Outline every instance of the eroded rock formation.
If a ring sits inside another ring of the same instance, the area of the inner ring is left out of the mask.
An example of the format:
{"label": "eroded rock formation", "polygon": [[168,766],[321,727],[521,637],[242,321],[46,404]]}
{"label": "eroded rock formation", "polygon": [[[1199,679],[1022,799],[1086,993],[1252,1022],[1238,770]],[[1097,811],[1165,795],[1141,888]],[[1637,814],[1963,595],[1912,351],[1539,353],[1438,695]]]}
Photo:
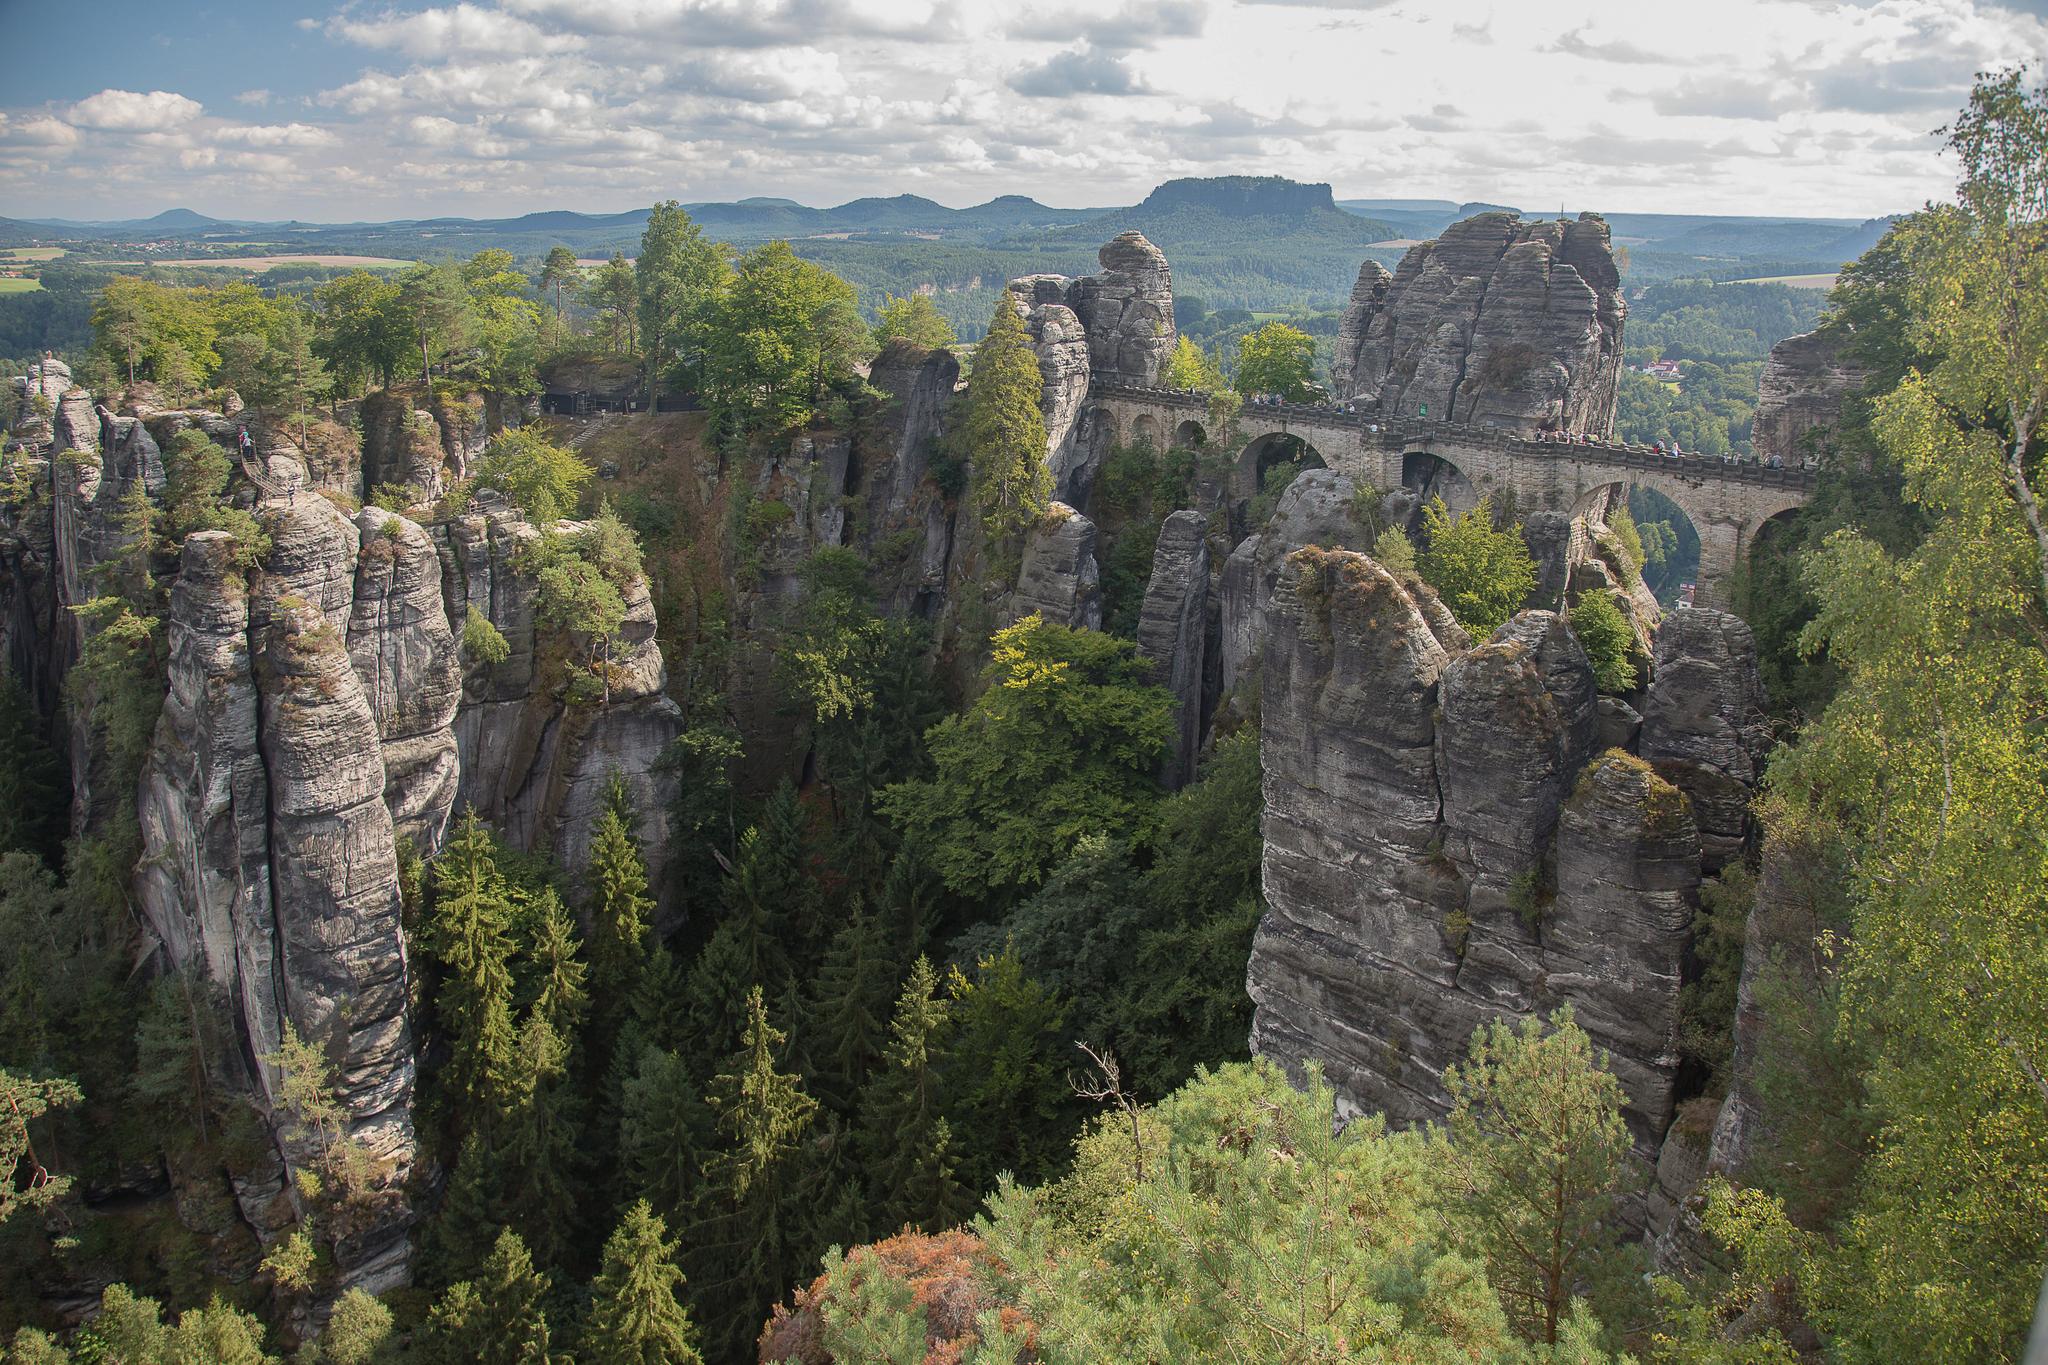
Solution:
{"label": "eroded rock formation", "polygon": [[1411,248],[1391,276],[1374,261],[1364,264],[1342,319],[1332,366],[1333,384],[1339,397],[1375,403],[1389,416],[1419,416],[1528,432],[1557,429],[1606,436],[1612,428],[1626,309],[1604,219],[1588,213],[1573,221],[1522,221],[1512,212],[1487,212],[1453,224],[1437,239]]}
{"label": "eroded rock formation", "polygon": [[1784,339],[1773,347],[1761,373],[1752,440],[1757,457],[1797,464],[1833,449],[1841,422],[1844,399],[1861,389],[1870,377],[1866,368],[1849,354],[1851,336],[1845,328],[1830,327]]}
{"label": "eroded rock formation", "polygon": [[1073,628],[1100,629],[1102,617],[1100,585],[1096,554],[1097,538],[1095,523],[1063,503],[1053,502],[1046,516],[1027,534],[1016,585],[1005,600],[1005,618],[1012,623],[1035,612],[1050,623]]}
{"label": "eroded rock formation", "polygon": [[[536,625],[534,567],[514,554],[539,536],[503,499],[486,495],[460,516],[422,521],[374,507],[345,512],[354,499],[324,480],[361,477],[362,459],[332,423],[279,429],[248,418],[258,454],[237,464],[236,499],[254,513],[269,542],[254,563],[224,530],[191,533],[168,580],[166,694],[136,785],[123,790],[89,726],[74,713],[67,727],[76,761],[74,828],[88,832],[132,799],[142,845],[132,891],[161,966],[199,969],[228,996],[237,1036],[221,1063],[272,1121],[274,1150],[227,1174],[247,1229],[266,1242],[286,1230],[303,1136],[282,1114],[274,1056],[288,1024],[328,1056],[351,1131],[376,1161],[379,1187],[394,1193],[412,1171],[414,1048],[407,1016],[407,961],[399,925],[399,840],[434,853],[455,811],[472,804],[518,847],[551,850],[572,876],[584,861],[608,781],[620,776],[636,799],[651,864],[661,865],[669,791],[654,762],[677,730],[645,582],[626,586],[627,618],[611,651],[607,695],[591,701],[568,690],[560,654],[589,642],[551,638]],[[69,377],[52,368],[15,385],[14,434],[34,447],[17,461],[0,513],[0,613],[11,663],[52,698],[80,653],[83,628],[69,608],[106,589],[98,570],[127,551],[139,505],[165,487],[160,442],[191,426],[232,449],[244,419],[138,404],[139,415],[117,415],[70,387],[51,405],[32,401]],[[408,1201],[388,1196],[336,1246],[339,1279],[381,1291],[406,1281]],[[465,662],[458,641],[473,610],[505,636],[509,657],[493,667]],[[412,414],[389,424],[415,434],[444,429],[439,418]],[[447,446],[422,440],[408,447],[422,463]]]}
{"label": "eroded rock formation", "polygon": [[1208,520],[1199,513],[1183,509],[1166,517],[1156,541],[1153,564],[1137,626],[1137,648],[1153,665],[1155,680],[1173,695],[1176,727],[1173,748],[1161,763],[1160,780],[1171,791],[1191,780],[1201,737],[1206,666],[1207,605],[1210,574],[1206,539]]}
{"label": "eroded rock formation", "polygon": [[[1701,877],[1703,839],[1688,795],[1641,756],[1599,744],[1630,729],[1595,696],[1590,663],[1561,616],[1530,609],[1475,646],[1435,609],[1420,585],[1355,552],[1309,548],[1286,555],[1264,616],[1262,755],[1265,772],[1265,914],[1248,971],[1255,1050],[1291,1063],[1320,1060],[1349,1107],[1411,1123],[1439,1117],[1448,1107],[1440,1076],[1485,1019],[1544,1013],[1569,1002],[1622,1081],[1639,1154],[1653,1161],[1676,1112],[1679,998]],[[1739,676],[1742,640],[1706,620],[1673,636],[1673,687],[1685,686],[1686,659],[1714,652],[1693,640],[1698,633],[1724,643],[1723,671]]]}
{"label": "eroded rock formation", "polygon": [[1047,426],[1048,458],[1056,495],[1082,504],[1101,453],[1085,419],[1085,402],[1092,372],[1112,382],[1152,386],[1176,343],[1171,274],[1164,254],[1140,233],[1128,230],[1103,246],[1098,255],[1103,273],[1075,279],[1057,275],[1032,275],[1012,281],[1009,287],[1024,317],[1038,356],[1043,386],[1041,404]]}

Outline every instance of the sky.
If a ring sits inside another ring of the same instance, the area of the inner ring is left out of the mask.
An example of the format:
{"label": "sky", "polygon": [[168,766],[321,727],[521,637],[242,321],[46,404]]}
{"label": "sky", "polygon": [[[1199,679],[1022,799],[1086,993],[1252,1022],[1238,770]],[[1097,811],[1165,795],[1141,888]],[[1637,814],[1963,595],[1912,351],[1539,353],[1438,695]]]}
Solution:
{"label": "sky", "polygon": [[1974,72],[2048,56],[2048,0],[1659,0],[1653,4],[1499,0],[418,0],[221,0],[195,5],[166,0],[0,0],[0,216],[128,219],[180,206],[227,218],[347,221],[572,209],[594,212],[765,195],[825,206],[860,196],[914,193],[959,207],[1014,193],[1066,207],[1126,205],[1173,176],[1272,174],[1332,184],[1339,198],[1438,198],[1550,209],[1874,217],[1942,197],[1952,181],[1936,132],[1963,102]]}

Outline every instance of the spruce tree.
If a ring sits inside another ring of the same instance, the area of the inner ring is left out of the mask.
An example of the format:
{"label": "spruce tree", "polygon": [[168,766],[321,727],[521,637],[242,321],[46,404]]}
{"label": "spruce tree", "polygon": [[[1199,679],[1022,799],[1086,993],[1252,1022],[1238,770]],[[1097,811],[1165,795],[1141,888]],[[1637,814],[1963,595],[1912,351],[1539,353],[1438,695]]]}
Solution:
{"label": "spruce tree", "polygon": [[712,1083],[707,1101],[716,1114],[719,1146],[705,1164],[699,1219],[690,1228],[689,1255],[693,1273],[692,1302],[712,1333],[711,1348],[716,1358],[737,1357],[751,1339],[753,1326],[803,1269],[803,1258],[791,1225],[796,1221],[787,1196],[793,1175],[792,1160],[816,1113],[816,1102],[803,1092],[800,1077],[778,1071],[778,1051],[786,1036],[770,1024],[759,986],[749,990],[741,1045]]}
{"label": "spruce tree", "polygon": [[439,1209],[426,1236],[426,1270],[432,1280],[445,1283],[474,1276],[488,1254],[494,1238],[507,1221],[507,1210],[497,1176],[497,1162],[479,1134],[472,1131],[462,1144]]}
{"label": "spruce tree", "polygon": [[961,440],[974,471],[973,497],[991,539],[999,541],[1021,533],[1045,515],[1053,493],[1051,474],[1047,463],[1047,434],[1040,404],[1043,382],[1032,342],[1013,297],[1006,290],[999,295],[986,336],[976,349]]}
{"label": "spruce tree", "polygon": [[979,962],[972,979],[955,970],[949,982],[951,1024],[943,1107],[961,1142],[961,1178],[971,1190],[991,1189],[1003,1171],[1032,1184],[1047,1178],[1069,1150],[1071,1133],[1081,1116],[1067,1074],[1072,1048],[1065,1025],[1066,1007],[1058,995],[1026,974],[1013,946]]}
{"label": "spruce tree", "polygon": [[765,804],[759,822],[742,836],[732,875],[724,890],[727,921],[739,924],[744,932],[750,981],[779,987],[790,974],[811,964],[819,943],[818,890],[807,869],[808,851],[804,812],[793,785],[784,780]]}
{"label": "spruce tree", "polygon": [[844,1113],[851,1110],[863,1080],[879,1058],[887,1038],[892,984],[898,969],[887,947],[881,922],[856,900],[853,911],[837,932],[812,983],[798,1039],[808,1085],[821,1102]]}
{"label": "spruce tree", "polygon": [[510,925],[513,913],[512,890],[497,865],[495,843],[473,809],[466,813],[435,867],[434,950],[447,973],[435,1000],[439,1019],[451,1047],[444,1094],[462,1117],[489,1125],[503,1110],[514,1043]]}
{"label": "spruce tree", "polygon": [[537,1004],[522,1029],[511,1074],[514,1102],[493,1148],[499,1186],[510,1216],[544,1266],[560,1266],[571,1244],[579,1208],[575,1181],[578,1151],[573,1098],[565,1074],[567,1051]]}
{"label": "spruce tree", "polygon": [[665,1223],[644,1200],[633,1204],[605,1246],[601,1273],[593,1283],[590,1317],[577,1358],[586,1365],[702,1365],[693,1324],[676,1296],[684,1277],[674,1264],[675,1246],[667,1237]]}
{"label": "spruce tree", "polygon": [[688,1065],[674,1052],[649,1047],[641,1052],[640,1065],[623,1087],[618,1147],[619,1167],[630,1189],[680,1226],[700,1186],[703,1157],[712,1137],[713,1116],[700,1095],[698,1080]]}
{"label": "spruce tree", "polygon": [[878,1225],[894,1229],[908,1223],[931,1232],[951,1224],[965,1211],[966,1199],[953,1175],[952,1130],[942,1114],[938,1072],[948,1021],[948,1003],[939,997],[936,973],[927,957],[919,956],[897,1000],[881,1067],[872,1075],[862,1093],[860,1143],[869,1174],[869,1203]]}
{"label": "spruce tree", "polygon": [[730,919],[719,927],[689,970],[681,992],[683,1008],[677,1012],[681,1029],[679,1051],[699,1069],[700,1079],[708,1081],[710,1068],[739,1044],[745,1025],[747,993],[757,982],[748,945],[754,938],[743,921]]}
{"label": "spruce tree", "polygon": [[534,1006],[566,1050],[573,1050],[590,1004],[586,981],[588,969],[578,956],[579,945],[573,920],[552,888],[543,889],[531,911],[534,925],[531,955],[536,981]]}
{"label": "spruce tree", "polygon": [[587,876],[590,887],[588,957],[593,1001],[591,1053],[600,1066],[608,1066],[624,1017],[639,986],[649,951],[649,921],[652,911],[644,861],[632,834],[632,811],[622,783],[612,783],[606,806],[594,828]]}
{"label": "spruce tree", "polygon": [[550,1332],[543,1303],[550,1289],[547,1279],[535,1270],[527,1248],[517,1233],[508,1229],[500,1231],[474,1279],[454,1283],[430,1311],[426,1331],[426,1351],[430,1365],[549,1365]]}

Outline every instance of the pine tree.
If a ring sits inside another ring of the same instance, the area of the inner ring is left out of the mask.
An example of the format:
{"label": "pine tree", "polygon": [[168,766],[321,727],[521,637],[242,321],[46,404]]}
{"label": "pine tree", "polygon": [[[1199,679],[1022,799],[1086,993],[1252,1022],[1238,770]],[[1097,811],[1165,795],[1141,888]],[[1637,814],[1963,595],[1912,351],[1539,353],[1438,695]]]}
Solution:
{"label": "pine tree", "polygon": [[1443,1165],[1504,1307],[1532,1339],[1556,1345],[1577,1284],[1592,1263],[1615,1244],[1612,1203],[1624,1185],[1631,1138],[1622,1116],[1623,1090],[1566,1005],[1545,1021],[1530,1016],[1516,1030],[1497,1018],[1473,1033],[1468,1061],[1444,1069],[1444,1085],[1452,1100]]}
{"label": "pine tree", "polygon": [[622,783],[611,784],[606,807],[594,826],[587,877],[590,885],[588,958],[593,1001],[591,1053],[600,1066],[608,1066],[624,1017],[639,986],[649,951],[648,923],[652,912],[644,861],[632,834],[632,812]]}
{"label": "pine tree", "polygon": [[1047,462],[1047,435],[1040,403],[1043,383],[1034,349],[1013,297],[1006,291],[999,296],[986,336],[976,350],[961,441],[974,470],[974,498],[991,538],[999,541],[1020,533],[1045,515],[1053,493],[1051,474]]}
{"label": "pine tree", "polygon": [[495,843],[473,809],[466,813],[435,867],[434,949],[447,974],[435,1001],[440,1022],[450,1041],[445,1093],[458,1114],[487,1126],[503,1112],[514,1040],[510,926],[513,913],[512,890],[497,865]]}
{"label": "pine tree", "polygon": [[892,1229],[908,1223],[932,1232],[953,1222],[965,1211],[965,1196],[953,1176],[950,1126],[941,1113],[938,1070],[948,1023],[949,1004],[938,996],[938,978],[928,958],[919,956],[896,1002],[883,1062],[862,1091],[860,1144],[870,1176],[869,1202],[878,1224]]}
{"label": "pine tree", "polygon": [[839,929],[812,983],[799,1040],[807,1082],[821,1102],[844,1113],[851,1110],[863,1080],[879,1058],[887,1037],[892,983],[899,969],[887,948],[881,923],[856,900],[852,913]]}
{"label": "pine tree", "polygon": [[516,1232],[502,1229],[474,1279],[454,1283],[430,1311],[425,1335],[429,1365],[549,1365],[550,1332],[543,1305],[550,1288],[546,1278],[535,1270],[527,1248]]}
{"label": "pine tree", "polygon": [[579,945],[573,920],[552,888],[543,889],[531,911],[534,924],[531,958],[538,983],[533,1006],[567,1050],[573,1050],[590,1003],[586,986],[588,968],[578,957]]}
{"label": "pine tree", "polygon": [[511,1218],[543,1265],[559,1266],[567,1253],[579,1218],[575,1179],[578,1152],[571,1092],[565,1078],[566,1049],[537,1004],[521,1031],[511,1076],[515,1104],[503,1123],[492,1153],[497,1159],[498,1184]]}
{"label": "pine tree", "polygon": [[579,1356],[584,1365],[702,1365],[693,1324],[676,1296],[684,1277],[674,1264],[675,1246],[667,1239],[665,1222],[643,1200],[632,1206],[605,1246],[602,1271],[591,1286],[593,1303]]}
{"label": "pine tree", "polygon": [[705,1163],[699,1218],[690,1228],[689,1256],[693,1269],[692,1301],[701,1319],[713,1327],[712,1351],[716,1358],[736,1357],[751,1338],[752,1327],[802,1270],[801,1251],[790,1231],[795,1218],[786,1198],[798,1145],[816,1114],[816,1102],[803,1092],[799,1077],[777,1071],[777,1053],[786,1036],[770,1024],[759,986],[748,991],[746,1022],[740,1046],[711,1085],[707,1101],[715,1113],[720,1146]]}

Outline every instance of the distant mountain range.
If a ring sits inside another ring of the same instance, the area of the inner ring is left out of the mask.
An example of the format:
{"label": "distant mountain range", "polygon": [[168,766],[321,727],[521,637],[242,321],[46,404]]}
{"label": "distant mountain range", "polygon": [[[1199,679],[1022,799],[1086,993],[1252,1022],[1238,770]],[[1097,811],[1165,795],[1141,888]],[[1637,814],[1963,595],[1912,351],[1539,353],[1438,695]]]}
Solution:
{"label": "distant mountain range", "polygon": [[[1335,199],[1331,187],[1281,177],[1237,177],[1172,179],[1130,207],[1058,208],[1015,194],[958,210],[917,195],[863,198],[821,209],[776,196],[684,205],[709,236],[742,248],[778,238],[854,283],[870,306],[886,294],[929,293],[965,336],[978,334],[1004,281],[1029,273],[1087,274],[1101,244],[1128,228],[1142,231],[1169,256],[1178,294],[1209,309],[1294,310],[1339,307],[1366,257],[1394,267],[1411,242],[1435,237],[1453,221],[1503,205],[1421,198]],[[382,222],[327,223],[226,220],[177,207],[148,218],[98,222],[0,219],[0,247],[55,241],[69,248],[65,270],[93,270],[95,261],[295,254],[439,260],[496,247],[532,264],[557,244],[586,257],[635,252],[650,210],[595,214],[553,209],[504,218],[443,217]],[[1622,213],[1607,215],[1633,283],[1700,274],[1720,279],[1831,272],[1875,243],[1890,221]]]}

